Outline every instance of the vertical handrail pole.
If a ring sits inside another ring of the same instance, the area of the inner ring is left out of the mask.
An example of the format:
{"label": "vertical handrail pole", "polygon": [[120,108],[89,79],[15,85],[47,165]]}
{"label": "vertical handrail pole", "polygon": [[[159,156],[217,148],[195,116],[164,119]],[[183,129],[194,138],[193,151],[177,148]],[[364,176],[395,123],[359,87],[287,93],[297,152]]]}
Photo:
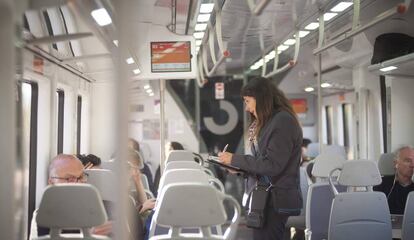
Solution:
{"label": "vertical handrail pole", "polygon": [[318,132],[319,148],[319,152],[322,153],[322,140],[323,142],[322,133],[322,91],[321,86],[322,78],[321,74],[322,68],[322,58],[321,54],[317,54],[317,76],[317,80],[318,106]]}
{"label": "vertical handrail pole", "polygon": [[165,160],[165,156],[165,130],[165,88],[166,80],[162,78],[159,82],[160,86],[160,141],[161,149],[160,153],[161,159],[160,165],[161,173],[165,172],[164,171],[166,158]]}
{"label": "vertical handrail pole", "polygon": [[0,142],[1,163],[0,172],[0,214],[1,218],[0,231],[3,239],[15,239],[14,233],[15,229],[15,223],[14,215],[17,207],[14,201],[15,179],[16,167],[15,169],[16,155],[16,100],[15,96],[16,90],[14,75],[15,65],[15,48],[14,44],[15,28],[15,13],[13,0],[0,0],[0,52],[5,56],[1,58],[0,71],[0,131],[1,129]]}

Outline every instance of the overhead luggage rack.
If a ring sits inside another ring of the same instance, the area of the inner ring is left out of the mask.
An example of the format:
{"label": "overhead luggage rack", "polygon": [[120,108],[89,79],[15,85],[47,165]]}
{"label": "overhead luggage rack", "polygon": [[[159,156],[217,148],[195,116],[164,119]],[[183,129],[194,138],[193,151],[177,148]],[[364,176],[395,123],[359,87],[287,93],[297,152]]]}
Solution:
{"label": "overhead luggage rack", "polygon": [[414,53],[412,53],[385,61],[375,64],[368,66],[368,70],[374,73],[381,75],[395,76],[410,77],[414,77],[414,74],[412,70],[412,66],[414,65]]}

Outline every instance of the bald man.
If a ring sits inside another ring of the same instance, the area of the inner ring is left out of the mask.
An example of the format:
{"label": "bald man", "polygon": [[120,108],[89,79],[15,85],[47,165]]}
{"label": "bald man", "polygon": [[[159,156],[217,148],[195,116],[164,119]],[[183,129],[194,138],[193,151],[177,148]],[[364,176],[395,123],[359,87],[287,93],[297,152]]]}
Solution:
{"label": "bald man", "polygon": [[[77,157],[73,155],[64,154],[60,154],[53,158],[49,166],[48,180],[48,184],[51,185],[62,183],[86,183],[87,177],[84,171],[84,167],[81,161]],[[47,235],[49,234],[49,228],[38,227],[36,221],[37,210],[34,211],[32,220],[31,224],[31,228],[30,239],[34,239],[40,236]],[[102,235],[110,235],[112,228],[112,224],[110,221],[102,225],[94,228],[93,229],[93,234]]]}
{"label": "bald man", "polygon": [[374,187],[374,190],[384,192],[387,197],[389,208],[391,214],[404,214],[405,207],[407,199],[409,192],[414,191],[414,184],[411,179],[412,179],[414,166],[414,149],[410,146],[404,146],[397,149],[394,153],[395,157],[394,162],[394,166],[396,171],[394,176],[384,176],[380,185]]}

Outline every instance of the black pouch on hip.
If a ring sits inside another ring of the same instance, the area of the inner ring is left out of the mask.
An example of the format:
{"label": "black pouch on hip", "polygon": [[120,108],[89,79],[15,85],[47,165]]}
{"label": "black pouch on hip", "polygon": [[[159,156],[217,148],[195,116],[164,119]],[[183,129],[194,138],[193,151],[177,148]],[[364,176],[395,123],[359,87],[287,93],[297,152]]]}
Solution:
{"label": "black pouch on hip", "polygon": [[263,227],[265,223],[266,215],[266,211],[265,211],[269,196],[269,192],[268,187],[259,185],[255,187],[253,191],[250,194],[249,199],[248,210],[246,218],[246,223],[247,227],[254,228],[263,228]]}

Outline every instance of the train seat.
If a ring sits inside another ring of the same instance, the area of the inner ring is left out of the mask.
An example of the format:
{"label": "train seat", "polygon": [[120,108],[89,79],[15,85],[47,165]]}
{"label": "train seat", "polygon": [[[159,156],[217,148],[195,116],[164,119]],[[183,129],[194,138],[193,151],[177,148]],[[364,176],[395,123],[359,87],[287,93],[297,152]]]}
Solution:
{"label": "train seat", "polygon": [[[169,184],[162,189],[151,224],[150,235],[150,240],[167,239],[233,239],[235,238],[240,218],[240,206],[234,198],[226,194],[207,184],[199,183],[195,182],[191,183],[175,183]],[[223,234],[217,235],[212,235],[211,228],[215,226],[226,224],[228,219],[224,205],[224,201],[228,201],[234,210],[234,214],[230,225]],[[154,236],[154,232],[157,225],[170,228],[170,230],[168,234]],[[196,233],[182,233],[181,228],[196,228],[200,230]]]}
{"label": "train seat", "polygon": [[384,176],[391,176],[395,174],[394,160],[394,156],[395,157],[393,153],[384,153],[383,155],[382,153],[378,161],[378,167],[381,175]]}
{"label": "train seat", "polygon": [[346,159],[347,157],[346,152],[344,146],[336,145],[324,145],[322,149],[322,153],[327,154],[333,154],[341,156],[345,158]]}
{"label": "train seat", "polygon": [[166,163],[172,162],[175,161],[195,161],[194,158],[194,156],[192,152],[185,150],[172,150],[168,155],[167,160],[166,158]]}
{"label": "train seat", "polygon": [[[97,189],[89,184],[57,184],[59,185],[48,186],[45,191],[40,204],[37,216],[37,224],[40,226],[50,228],[50,234],[48,235],[37,238],[37,240],[61,240],[88,239],[110,239],[106,237],[93,235],[90,232],[90,228],[104,224],[107,220],[107,216],[101,198]],[[64,229],[81,229],[81,234],[62,234],[60,231]]]}
{"label": "train seat", "polygon": [[308,191],[309,185],[305,168],[301,167],[300,170],[300,184],[303,202],[303,205],[301,213],[299,216],[290,216],[287,221],[286,226],[288,228],[294,227],[295,228],[304,230],[306,227],[306,221],[305,217],[306,209],[306,204]]}
{"label": "train seat", "polygon": [[307,152],[307,156],[311,158],[315,158],[320,154],[319,147],[319,143],[317,142],[315,143],[311,143],[308,145]]}
{"label": "train seat", "polygon": [[[320,154],[314,161],[314,166],[312,170],[312,174],[316,179],[316,183],[310,185],[308,191],[305,212],[306,210],[305,219],[306,225],[305,234],[307,239],[317,240],[328,239],[328,228],[330,212],[330,207],[332,203],[334,196],[327,181],[327,179],[331,170],[340,167],[345,162],[344,158],[338,155],[330,154]],[[338,186],[338,191],[344,191],[347,189],[342,186]]]}
{"label": "train seat", "polygon": [[222,183],[218,179],[211,176],[200,170],[194,169],[171,169],[173,170],[166,171],[162,177],[160,181],[159,188],[158,192],[161,192],[164,187],[170,184],[178,183],[195,182],[206,184],[210,184],[215,185],[218,190],[222,192],[224,192],[224,187]]}
{"label": "train seat", "polygon": [[408,196],[404,213],[403,221],[402,226],[402,240],[407,240],[414,239],[414,192],[410,192]]}
{"label": "train seat", "polygon": [[110,201],[114,202],[115,201],[115,197],[113,193],[113,189],[116,189],[116,183],[114,174],[109,170],[105,169],[88,169],[84,172],[88,174],[88,180],[87,182],[97,188],[100,194],[100,195],[104,201]]}
{"label": "train seat", "polygon": [[173,169],[194,169],[201,170],[205,172],[211,176],[215,176],[214,175],[211,170],[206,168],[195,162],[189,161],[172,161],[174,162],[169,162],[167,163],[165,168],[165,172],[170,170]]}
{"label": "train seat", "polygon": [[115,171],[115,160],[112,159],[108,161],[102,161],[101,164],[102,169],[106,169],[108,170]]}
{"label": "train seat", "polygon": [[[332,203],[329,227],[328,239],[337,240],[343,240],[347,239],[362,240],[368,239],[385,240],[392,239],[392,231],[390,214],[385,194],[381,192],[373,192],[372,187],[381,183],[381,176],[375,162],[366,160],[355,160],[345,162],[341,170],[338,181],[339,184],[347,187],[347,192],[338,193],[335,186],[330,182],[335,197]],[[365,191],[359,191],[362,187]]]}

